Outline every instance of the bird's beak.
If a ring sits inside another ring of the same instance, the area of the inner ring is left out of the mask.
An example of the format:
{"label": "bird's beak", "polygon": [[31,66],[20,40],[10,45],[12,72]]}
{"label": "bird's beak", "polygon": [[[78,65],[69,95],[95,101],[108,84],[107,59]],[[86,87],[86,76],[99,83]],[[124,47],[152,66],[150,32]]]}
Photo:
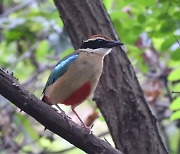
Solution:
{"label": "bird's beak", "polygon": [[113,41],[108,42],[106,45],[107,48],[111,48],[124,45],[124,44],[118,41],[113,40]]}

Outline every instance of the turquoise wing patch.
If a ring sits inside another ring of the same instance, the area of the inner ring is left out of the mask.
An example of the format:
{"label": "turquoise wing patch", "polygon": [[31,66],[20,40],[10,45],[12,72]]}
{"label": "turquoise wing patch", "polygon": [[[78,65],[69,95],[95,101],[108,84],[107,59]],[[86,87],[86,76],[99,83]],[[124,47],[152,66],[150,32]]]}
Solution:
{"label": "turquoise wing patch", "polygon": [[43,91],[44,94],[46,88],[52,84],[66,72],[70,64],[76,60],[79,54],[75,54],[68,56],[63,59],[57,63],[50,75]]}

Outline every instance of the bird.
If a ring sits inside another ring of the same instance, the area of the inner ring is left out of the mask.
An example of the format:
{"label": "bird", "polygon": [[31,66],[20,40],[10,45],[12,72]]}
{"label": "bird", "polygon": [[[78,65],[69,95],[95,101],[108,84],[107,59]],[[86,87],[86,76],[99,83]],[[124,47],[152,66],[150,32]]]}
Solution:
{"label": "bird", "polygon": [[43,91],[43,96],[42,101],[49,105],[55,105],[61,111],[64,116],[65,112],[60,108],[58,104],[63,104],[71,107],[72,112],[75,114],[81,123],[82,127],[87,128],[87,127],[81,119],[75,110],[75,108],[87,99],[95,90],[99,81],[103,68],[103,61],[105,56],[111,52],[112,48],[125,45],[119,41],[111,39],[110,37],[100,34],[95,35],[91,35],[88,39],[83,41],[79,49],[77,49],[74,53],[69,55],[58,62],[50,74]]}

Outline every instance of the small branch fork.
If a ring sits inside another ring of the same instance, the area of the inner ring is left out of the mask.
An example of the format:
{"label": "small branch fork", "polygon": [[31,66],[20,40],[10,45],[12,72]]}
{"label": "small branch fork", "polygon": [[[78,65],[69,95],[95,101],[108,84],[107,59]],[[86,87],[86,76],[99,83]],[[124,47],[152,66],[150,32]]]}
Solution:
{"label": "small branch fork", "polygon": [[12,75],[7,73],[1,69],[0,70],[0,94],[6,98],[22,110],[34,118],[48,129],[63,138],[71,143],[77,147],[88,153],[92,153],[97,154],[101,153],[106,154],[121,154],[123,153],[119,151],[114,148],[109,144],[102,140],[92,134],[90,134],[79,126],[70,120],[66,119],[68,118],[63,118],[63,116],[57,112],[52,108],[44,103],[33,95],[31,94],[22,87]]}

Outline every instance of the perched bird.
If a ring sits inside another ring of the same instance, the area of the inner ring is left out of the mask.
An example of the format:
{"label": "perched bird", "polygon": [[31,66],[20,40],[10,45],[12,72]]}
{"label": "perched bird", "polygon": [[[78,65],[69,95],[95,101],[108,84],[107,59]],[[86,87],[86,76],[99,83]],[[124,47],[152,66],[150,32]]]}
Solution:
{"label": "perched bird", "polygon": [[76,112],[74,108],[87,99],[89,95],[93,93],[97,85],[102,72],[103,66],[103,60],[105,56],[111,51],[113,47],[122,46],[123,43],[113,40],[108,37],[104,35],[93,35],[87,40],[83,41],[81,47],[72,54],[59,61],[52,71],[44,88],[42,101],[50,105],[56,105],[61,112],[65,114],[57,104],[61,104],[70,105],[73,113],[77,116],[83,126],[86,128],[86,126]]}

